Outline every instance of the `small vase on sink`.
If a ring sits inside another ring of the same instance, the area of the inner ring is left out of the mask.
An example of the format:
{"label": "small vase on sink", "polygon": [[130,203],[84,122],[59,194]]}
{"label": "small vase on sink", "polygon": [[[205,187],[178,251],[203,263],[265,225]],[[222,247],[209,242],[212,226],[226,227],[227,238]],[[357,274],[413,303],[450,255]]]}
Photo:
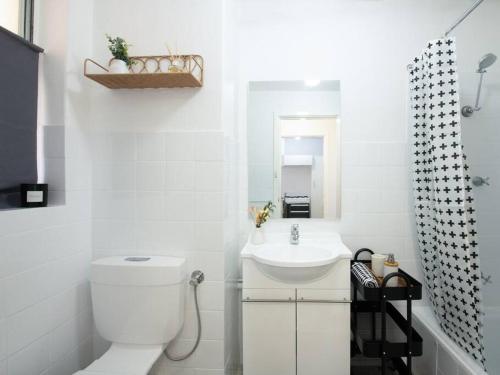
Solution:
{"label": "small vase on sink", "polygon": [[264,231],[262,225],[269,219],[271,215],[274,210],[275,206],[270,200],[262,209],[258,209],[255,207],[250,207],[249,211],[253,218],[254,227],[250,236],[250,243],[254,245],[260,245],[266,242]]}
{"label": "small vase on sink", "polygon": [[254,227],[253,231],[251,234],[251,243],[254,245],[260,245],[266,242],[264,230],[262,227]]}

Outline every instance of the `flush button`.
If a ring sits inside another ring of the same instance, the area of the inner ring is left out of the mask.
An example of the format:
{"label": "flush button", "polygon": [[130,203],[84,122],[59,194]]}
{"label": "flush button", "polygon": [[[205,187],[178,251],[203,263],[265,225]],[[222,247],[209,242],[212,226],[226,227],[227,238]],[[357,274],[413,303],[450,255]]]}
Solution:
{"label": "flush button", "polygon": [[124,259],[126,260],[124,261],[137,262],[145,262],[151,259],[150,257],[128,257]]}

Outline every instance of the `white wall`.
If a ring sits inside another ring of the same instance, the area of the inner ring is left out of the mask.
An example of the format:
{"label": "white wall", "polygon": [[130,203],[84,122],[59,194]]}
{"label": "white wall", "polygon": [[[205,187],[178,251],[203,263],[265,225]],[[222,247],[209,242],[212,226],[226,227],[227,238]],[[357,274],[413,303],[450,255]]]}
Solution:
{"label": "white wall", "polygon": [[[490,277],[490,283],[482,286],[483,300],[486,313],[484,331],[487,362],[487,368],[493,373],[500,371],[500,359],[498,355],[498,326],[496,317],[500,306],[500,295],[497,290],[500,280],[500,256],[499,249],[500,237],[499,233],[500,211],[499,197],[500,193],[500,63],[499,61],[489,68],[485,78],[482,94],[481,105],[482,109],[471,117],[462,120],[462,139],[469,166],[470,176],[490,177],[490,186],[472,187],[476,202],[481,270],[485,277]],[[476,72],[479,59],[485,54],[491,52],[500,57],[500,47],[498,43],[500,36],[500,27],[496,21],[490,21],[494,16],[500,14],[500,3],[496,2],[490,3],[484,2],[484,9],[478,9],[479,14],[471,20],[467,28],[474,28],[481,31],[475,35],[459,30],[463,41],[459,48],[459,57],[461,62],[459,66],[461,105],[474,105],[479,76]]]}
{"label": "white wall", "polygon": [[[224,183],[230,165],[226,162],[225,147],[230,150],[223,122],[223,42],[222,38],[224,1],[151,0],[146,3],[129,0],[104,0],[95,3],[93,37],[94,48],[92,56],[103,63],[110,58],[104,34],[120,35],[133,45],[130,49],[131,55],[148,55],[167,54],[166,43],[184,53],[200,54],[205,60],[206,66],[204,87],[200,89],[140,90],[110,90],[94,83],[92,92],[91,115],[94,133],[93,172],[93,236],[94,258],[113,255],[148,254],[179,256],[187,258],[188,272],[197,269],[204,270],[206,278],[199,290],[203,329],[202,341],[195,354],[185,361],[174,363],[162,357],[151,373],[157,374],[174,373],[179,374],[223,373],[225,365],[224,346],[225,272],[225,250],[231,243],[231,238],[226,238],[224,225],[230,206],[228,195],[232,190],[232,186]],[[192,291],[189,291],[184,328],[174,348],[174,352],[185,352],[193,345],[196,337],[196,322]]]}
{"label": "white wall", "polygon": [[325,168],[324,161],[324,157],[316,155],[313,160],[313,165],[311,173],[312,175],[311,198],[311,218],[324,218],[324,172]]}
{"label": "white wall", "polygon": [[300,139],[290,138],[286,138],[284,143],[284,147],[282,153],[289,155],[323,155],[323,138],[319,137],[305,137]]}
{"label": "white wall", "polygon": [[239,341],[240,333],[241,295],[238,289],[239,271],[239,257],[241,237],[241,227],[240,222],[247,217],[246,205],[240,203],[241,182],[239,177],[243,166],[238,152],[242,142],[242,131],[237,127],[236,96],[236,84],[237,60],[235,52],[236,47],[235,32],[235,9],[233,0],[223,0],[223,54],[222,123],[224,130],[224,148],[225,152],[224,163],[225,167],[224,174],[224,267],[225,271],[224,316],[224,367],[226,375],[237,374],[240,368],[240,348]]}
{"label": "white wall", "polygon": [[[47,0],[37,9],[40,25],[37,42],[47,50],[42,59],[39,120],[45,139],[45,179],[51,186],[51,201],[62,205],[46,209],[0,212],[0,244],[6,249],[1,251],[0,285],[0,374],[70,374],[85,366],[108,347],[94,332],[91,314],[88,273],[91,258],[120,254],[158,254],[187,257],[189,271],[199,268],[205,272],[206,280],[200,289],[203,329],[202,341],[195,355],[187,361],[173,364],[162,358],[152,372],[159,375],[171,370],[178,374],[219,374],[238,369],[239,298],[237,289],[240,216],[238,170],[242,164],[236,153],[241,135],[235,127],[234,94],[234,64],[228,64],[232,42],[222,38],[222,29],[231,29],[231,1],[152,1],[147,5],[130,1],[100,1],[96,3],[85,1],[64,2]],[[165,41],[185,53],[201,54],[207,63],[204,88],[198,89],[111,91],[81,77],[83,58],[91,56],[104,63],[109,58],[104,33],[123,36],[133,44],[131,54],[166,54]],[[176,349],[183,352],[194,343],[195,335],[195,312],[190,292],[184,328]],[[86,134],[91,126],[91,140]]]}
{"label": "white wall", "polygon": [[[409,207],[406,63],[431,39],[441,35],[446,27],[471,4],[468,0],[313,1],[299,0],[234,0],[238,16],[232,19],[228,1],[179,0],[136,2],[129,0],[100,0],[92,10],[92,1],[43,0],[46,18],[44,37],[37,42],[47,48],[42,75],[47,78],[42,125],[64,127],[65,153],[50,146],[48,156],[64,166],[64,185],[56,171],[49,179],[50,185],[63,186],[64,206],[0,212],[0,374],[69,374],[89,363],[92,356],[90,295],[87,281],[92,239],[96,257],[112,254],[152,253],[187,256],[190,268],[201,267],[208,277],[200,291],[205,336],[195,357],[173,370],[180,374],[219,374],[237,368],[238,296],[234,281],[238,278],[238,251],[245,238],[247,190],[246,115],[246,81],[302,79],[309,76],[342,81],[343,211],[339,227],[346,241],[353,249],[368,246],[377,251],[392,251],[412,273],[416,265],[411,230],[413,223]],[[82,58],[92,56],[103,62],[108,59],[104,37],[105,32],[123,36],[133,44],[132,54],[161,54],[164,43],[177,44],[181,51],[203,54],[208,67],[204,89],[110,91],[82,78]],[[497,48],[500,32],[497,22],[500,4],[492,1],[484,3],[457,31],[463,95],[473,95],[477,78],[473,71],[479,56]],[[485,110],[474,119],[484,125],[485,133],[470,131],[471,136],[486,136],[477,140],[483,153],[496,149],[496,114]],[[92,205],[89,190],[87,130],[89,123],[93,128]],[[194,312],[190,304],[181,344],[190,345],[194,338]],[[496,78],[487,82],[487,102],[495,109],[499,86]],[[236,86],[238,127],[233,127],[234,115],[231,110]],[[495,168],[493,155],[474,164]],[[154,372],[162,374],[174,365],[162,361]],[[104,350],[99,340],[95,342],[96,355]],[[83,94],[91,87],[90,105]],[[498,72],[498,63],[490,72]]]}
{"label": "white wall", "polygon": [[[340,229],[346,243],[354,250],[365,246],[381,252],[394,252],[396,256],[410,272],[416,273],[416,254],[412,237],[413,219],[411,213],[408,166],[407,75],[406,66],[425,46],[428,40],[439,37],[472,3],[467,0],[429,0],[343,1],[320,0],[312,2],[303,0],[249,1],[239,0],[239,78],[242,82],[255,81],[303,79],[307,77],[340,80],[342,101],[342,213]],[[457,36],[461,70],[476,65],[478,58],[498,45],[499,35],[498,18],[500,3],[491,1],[485,3],[453,33]],[[265,68],[255,60],[260,56],[265,56]],[[246,101],[244,89],[239,91],[241,100]]]}
{"label": "white wall", "polygon": [[[89,161],[85,132],[86,123],[80,112],[74,112],[75,107],[84,110],[86,104],[85,83],[79,69],[81,60],[89,51],[89,45],[83,37],[90,26],[92,2],[82,0],[68,2],[59,0],[46,0],[38,6],[36,20],[36,43],[47,49],[41,60],[41,79],[48,81],[40,87],[48,101],[41,101],[39,120],[39,125],[53,129],[47,132],[45,156],[55,167],[46,179],[56,190],[51,189],[50,197],[64,197],[65,204],[42,208],[5,211],[0,211],[0,374],[50,374],[67,375],[88,364],[93,359],[92,344],[92,319],[88,279],[88,267],[91,257]],[[75,42],[71,46],[65,42],[70,39]],[[57,113],[57,116],[46,116],[47,113]]]}
{"label": "white wall", "polygon": [[312,166],[282,166],[282,174],[281,181],[282,179],[281,190],[282,194],[293,195],[304,195],[311,196]]}
{"label": "white wall", "polygon": [[[490,282],[483,287],[484,302],[486,306],[498,309],[500,305],[500,296],[496,288],[500,279],[500,255],[498,249],[500,238],[498,227],[500,220],[500,203],[498,198],[500,194],[500,64],[498,60],[488,71],[484,78],[484,83],[480,105],[482,109],[471,117],[463,120],[462,125],[462,137],[468,162],[470,166],[469,173],[473,176],[490,177],[489,185],[484,185],[480,187],[473,186],[473,192],[476,199],[476,203],[478,218],[479,241],[481,260],[481,269],[485,276],[491,276]],[[474,73],[478,63],[474,61],[470,64],[461,66],[461,84],[462,104],[473,105],[475,101],[475,95],[480,74]],[[476,61],[487,52],[492,52],[500,57],[500,47],[495,43],[476,51]],[[493,34],[499,36],[500,32],[495,28]]]}

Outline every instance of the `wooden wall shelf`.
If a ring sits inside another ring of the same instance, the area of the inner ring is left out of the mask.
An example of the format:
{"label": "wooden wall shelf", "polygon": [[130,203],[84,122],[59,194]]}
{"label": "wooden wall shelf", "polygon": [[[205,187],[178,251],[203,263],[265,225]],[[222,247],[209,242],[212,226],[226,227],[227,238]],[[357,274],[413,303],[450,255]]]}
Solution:
{"label": "wooden wall shelf", "polygon": [[203,87],[203,71],[204,67],[203,58],[198,55],[182,55],[180,56],[135,56],[131,58],[135,63],[130,70],[130,73],[118,74],[109,73],[108,69],[91,59],[86,59],[84,63],[84,75],[88,78],[93,80],[111,89],[134,89],[157,88],[201,87]]}

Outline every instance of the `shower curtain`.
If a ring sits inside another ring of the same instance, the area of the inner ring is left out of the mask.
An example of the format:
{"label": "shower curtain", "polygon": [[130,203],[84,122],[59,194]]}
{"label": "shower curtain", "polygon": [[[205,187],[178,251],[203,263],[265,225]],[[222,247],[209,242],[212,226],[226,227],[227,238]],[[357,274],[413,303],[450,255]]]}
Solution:
{"label": "shower curtain", "polygon": [[429,42],[426,49],[410,64],[410,92],[413,156],[413,186],[417,239],[422,262],[425,282],[436,316],[443,330],[478,362],[485,366],[482,329],[481,276],[479,264],[475,209],[470,178],[461,140],[461,121],[455,38],[446,38]]}

